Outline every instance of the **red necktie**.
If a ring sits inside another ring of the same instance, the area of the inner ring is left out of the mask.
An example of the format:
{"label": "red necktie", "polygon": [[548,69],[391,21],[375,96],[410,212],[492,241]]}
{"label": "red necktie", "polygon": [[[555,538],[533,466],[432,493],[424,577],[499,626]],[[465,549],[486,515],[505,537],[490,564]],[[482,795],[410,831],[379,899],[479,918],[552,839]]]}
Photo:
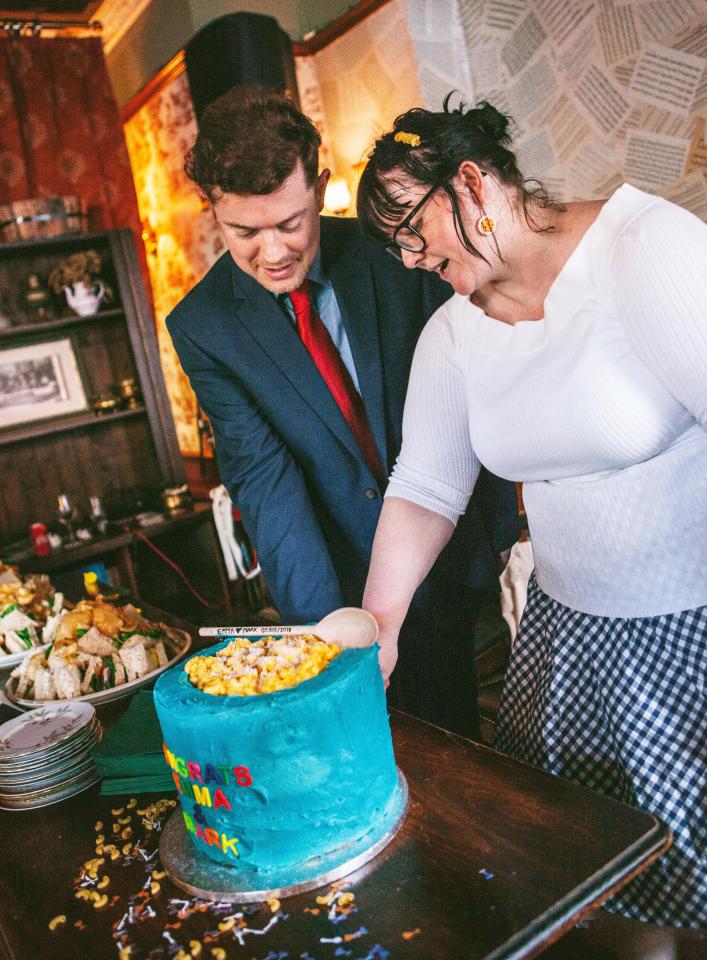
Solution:
{"label": "red necktie", "polygon": [[295,312],[297,331],[354,435],[369,467],[380,484],[384,485],[387,478],[381,464],[362,400],[343,361],[326,328],[311,304],[308,281],[305,280],[301,287],[289,294]]}

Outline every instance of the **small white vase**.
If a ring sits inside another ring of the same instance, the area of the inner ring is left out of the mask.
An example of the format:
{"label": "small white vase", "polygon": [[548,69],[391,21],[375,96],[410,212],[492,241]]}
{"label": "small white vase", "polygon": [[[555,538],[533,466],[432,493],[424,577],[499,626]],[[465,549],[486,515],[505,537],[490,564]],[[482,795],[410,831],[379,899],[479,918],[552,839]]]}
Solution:
{"label": "small white vase", "polygon": [[80,316],[88,316],[96,313],[99,308],[106,291],[104,284],[98,280],[89,285],[81,281],[69,286],[65,286],[64,290],[67,302],[72,309]]}

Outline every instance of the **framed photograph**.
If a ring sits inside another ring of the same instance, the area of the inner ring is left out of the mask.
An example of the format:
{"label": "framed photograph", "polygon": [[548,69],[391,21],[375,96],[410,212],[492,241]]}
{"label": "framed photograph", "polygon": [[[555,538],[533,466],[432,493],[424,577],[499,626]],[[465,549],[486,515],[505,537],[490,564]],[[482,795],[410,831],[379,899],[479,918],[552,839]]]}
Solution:
{"label": "framed photograph", "polygon": [[64,338],[0,350],[0,430],[6,430],[21,424],[60,417],[86,410],[88,405],[71,339]]}

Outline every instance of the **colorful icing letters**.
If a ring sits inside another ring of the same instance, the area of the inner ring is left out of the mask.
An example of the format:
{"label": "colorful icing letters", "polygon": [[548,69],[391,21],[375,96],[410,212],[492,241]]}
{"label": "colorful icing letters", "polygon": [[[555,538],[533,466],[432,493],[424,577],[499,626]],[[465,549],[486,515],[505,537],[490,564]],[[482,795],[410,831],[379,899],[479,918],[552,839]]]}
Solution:
{"label": "colorful icing letters", "polygon": [[183,816],[185,824],[187,830],[205,843],[206,845],[219,847],[224,854],[229,854],[235,858],[239,858],[239,854],[237,848],[238,838],[234,837],[229,837],[225,834],[208,827],[204,827],[201,823],[195,823],[194,819],[187,813],[183,811]]}
{"label": "colorful icing letters", "polygon": [[[166,760],[173,774],[177,788],[181,793],[193,791],[195,799],[201,803],[199,796],[209,794],[209,784],[216,784],[219,788],[235,784],[239,787],[246,787],[251,786],[253,782],[251,773],[247,766],[239,766],[231,767],[224,765],[202,764],[192,761],[186,761],[182,758],[177,756],[163,742],[163,749]],[[216,789],[221,798],[220,804],[231,808],[222,790]],[[186,785],[180,781],[190,781]],[[184,789],[191,786],[191,790]],[[211,806],[210,802],[205,805]],[[218,802],[213,805],[218,806]]]}

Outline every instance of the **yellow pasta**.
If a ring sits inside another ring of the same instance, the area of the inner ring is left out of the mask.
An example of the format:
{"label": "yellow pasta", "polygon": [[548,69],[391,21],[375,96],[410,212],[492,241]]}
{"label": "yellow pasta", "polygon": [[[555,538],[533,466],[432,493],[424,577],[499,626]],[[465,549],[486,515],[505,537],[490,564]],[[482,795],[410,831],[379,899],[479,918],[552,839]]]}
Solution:
{"label": "yellow pasta", "polygon": [[342,650],[337,645],[328,643],[313,635],[285,635],[280,638],[268,637],[252,642],[244,638],[236,638],[214,655],[193,657],[184,668],[192,684],[206,693],[218,696],[231,695],[252,695],[268,693],[294,686],[321,673]]}

